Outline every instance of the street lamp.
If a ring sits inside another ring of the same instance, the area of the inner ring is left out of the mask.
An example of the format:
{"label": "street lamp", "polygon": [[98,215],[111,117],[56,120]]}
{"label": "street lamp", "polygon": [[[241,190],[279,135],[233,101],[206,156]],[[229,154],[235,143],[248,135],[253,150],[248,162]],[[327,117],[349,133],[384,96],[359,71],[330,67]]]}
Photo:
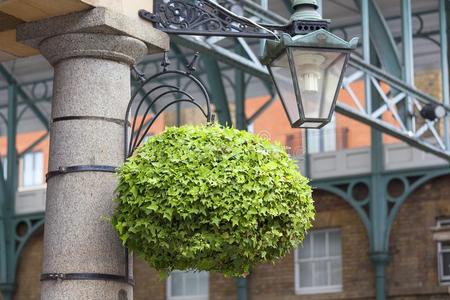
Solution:
{"label": "street lamp", "polygon": [[331,121],[340,87],[350,54],[356,48],[358,39],[354,38],[349,43],[328,31],[329,20],[324,20],[317,11],[319,7],[316,0],[293,0],[293,6],[294,12],[288,24],[278,25],[258,24],[235,13],[209,0],[197,0],[192,2],[177,0],[155,1],[154,14],[144,10],[139,11],[141,17],[154,23],[156,28],[172,34],[215,36],[256,37],[270,39],[266,44],[262,61],[268,68],[289,119],[292,128],[321,128]]}
{"label": "street lamp", "polygon": [[[306,34],[295,35],[283,34],[279,40],[267,42],[264,55],[262,59],[263,63],[267,65],[291,125],[294,128],[320,128],[330,122],[338,96],[342,80],[351,50],[356,49],[357,39],[347,42],[334,35],[328,31],[322,28]],[[317,10],[318,6],[316,0],[294,0],[293,5],[294,13],[291,18],[291,22],[303,27],[312,26],[318,21],[323,21]]]}

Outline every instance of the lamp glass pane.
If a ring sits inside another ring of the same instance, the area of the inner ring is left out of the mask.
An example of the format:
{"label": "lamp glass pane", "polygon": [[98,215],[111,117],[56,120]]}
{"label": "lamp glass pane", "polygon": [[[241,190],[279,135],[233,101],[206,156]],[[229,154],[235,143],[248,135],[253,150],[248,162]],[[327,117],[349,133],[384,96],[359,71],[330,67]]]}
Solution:
{"label": "lamp glass pane", "polygon": [[297,99],[295,91],[293,79],[293,75],[291,71],[288,58],[287,51],[284,51],[281,55],[270,64],[270,68],[277,90],[287,114],[291,123],[292,124],[298,121],[300,117],[299,112],[299,108],[297,103]]}
{"label": "lamp glass pane", "polygon": [[293,59],[295,64],[296,74],[301,95],[304,114],[306,119],[328,119],[334,103],[336,93],[340,86],[339,86],[341,75],[344,69],[347,53],[300,48],[292,48]]}

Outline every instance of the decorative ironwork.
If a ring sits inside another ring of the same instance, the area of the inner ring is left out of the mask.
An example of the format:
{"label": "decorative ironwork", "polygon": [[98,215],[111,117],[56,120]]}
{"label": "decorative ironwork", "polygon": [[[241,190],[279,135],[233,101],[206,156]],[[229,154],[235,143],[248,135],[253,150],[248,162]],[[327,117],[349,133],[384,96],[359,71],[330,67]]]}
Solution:
{"label": "decorative ironwork", "polygon": [[[141,144],[149,133],[152,126],[161,114],[173,105],[182,105],[184,102],[190,104],[199,109],[209,123],[212,121],[210,97],[205,87],[199,79],[192,75],[195,70],[195,66],[198,59],[198,53],[194,55],[193,59],[186,67],[188,71],[174,70],[167,70],[170,63],[168,59],[167,53],[165,53],[164,58],[161,64],[163,71],[152,76],[143,82],[141,86],[134,92],[127,108],[125,119],[124,131],[125,141],[124,149],[126,158],[132,155],[137,147]],[[200,97],[195,97],[174,84],[167,82],[174,75],[183,77],[192,82],[195,88],[195,93],[199,93]],[[203,107],[201,104],[203,99]]]}
{"label": "decorative ironwork", "polygon": [[259,24],[249,19],[237,15],[220,5],[216,3],[206,0],[196,0],[191,2],[184,0],[172,0],[166,1],[160,0],[156,0],[154,6],[154,14],[143,9],[139,11],[140,17],[154,23],[156,28],[165,32],[186,35],[217,36],[251,37],[258,38],[274,39],[283,32],[293,35],[300,34],[304,34],[321,29],[328,29],[328,20],[300,21],[295,21],[288,24],[281,25],[269,24]]}

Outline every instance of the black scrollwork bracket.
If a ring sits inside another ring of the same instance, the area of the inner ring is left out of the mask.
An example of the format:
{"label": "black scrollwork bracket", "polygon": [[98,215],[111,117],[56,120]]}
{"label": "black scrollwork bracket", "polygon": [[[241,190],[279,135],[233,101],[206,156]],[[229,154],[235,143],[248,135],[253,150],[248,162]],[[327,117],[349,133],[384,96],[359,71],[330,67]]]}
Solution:
{"label": "black scrollwork bracket", "polygon": [[197,0],[193,1],[183,0],[154,0],[154,13],[148,11],[143,9],[139,11],[140,17],[154,23],[155,27],[160,30],[170,34],[209,36],[227,36],[257,38],[273,39],[281,33],[287,33],[291,35],[305,34],[320,29],[324,29],[328,30],[329,20],[295,21],[285,25],[263,24],[258,24],[245,18],[238,16],[221,6],[213,2],[206,0]]}
{"label": "black scrollwork bracket", "polygon": [[[205,118],[208,123],[213,122],[213,117],[211,111],[211,101],[207,90],[201,81],[192,74],[196,69],[196,64],[198,60],[198,53],[195,54],[192,60],[186,67],[186,71],[178,70],[168,70],[170,63],[166,52],[161,65],[164,70],[143,81],[139,88],[134,92],[127,108],[124,124],[124,147],[125,159],[133,155],[134,151],[142,144],[150,132],[152,126],[163,112],[175,105],[189,105],[198,109]],[[195,95],[192,95],[178,86],[169,79],[174,76],[185,79],[185,81],[190,82]]]}

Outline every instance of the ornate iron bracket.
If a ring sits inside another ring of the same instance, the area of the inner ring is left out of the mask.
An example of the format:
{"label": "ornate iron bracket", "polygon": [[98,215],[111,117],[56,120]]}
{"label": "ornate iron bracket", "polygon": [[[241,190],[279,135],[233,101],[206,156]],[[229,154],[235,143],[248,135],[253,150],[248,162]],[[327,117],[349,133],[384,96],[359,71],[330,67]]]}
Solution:
{"label": "ornate iron bracket", "polygon": [[[161,114],[173,105],[185,103],[190,104],[199,109],[208,122],[212,122],[211,103],[209,95],[205,87],[199,79],[192,75],[195,70],[195,66],[198,60],[198,53],[194,55],[193,59],[186,67],[187,71],[175,70],[167,70],[170,63],[166,52],[162,62],[163,71],[152,76],[143,82],[141,86],[134,93],[130,101],[126,112],[124,129],[125,143],[124,147],[125,153],[125,159],[132,155],[138,146],[142,143],[149,132],[152,126]],[[196,89],[195,92],[200,96],[194,97],[179,87],[166,81],[171,75],[175,75],[179,78],[184,78],[192,82]],[[131,124],[131,133],[128,124]]]}
{"label": "ornate iron bracket", "polygon": [[237,15],[220,5],[208,0],[197,0],[193,1],[181,0],[154,0],[154,13],[143,9],[139,11],[140,17],[153,23],[156,28],[167,33],[172,34],[206,36],[224,36],[275,39],[282,33],[287,33],[293,36],[301,34],[305,34],[321,29],[328,30],[329,20],[299,21],[294,21],[288,24],[281,25],[271,24],[259,24],[248,19]]}

